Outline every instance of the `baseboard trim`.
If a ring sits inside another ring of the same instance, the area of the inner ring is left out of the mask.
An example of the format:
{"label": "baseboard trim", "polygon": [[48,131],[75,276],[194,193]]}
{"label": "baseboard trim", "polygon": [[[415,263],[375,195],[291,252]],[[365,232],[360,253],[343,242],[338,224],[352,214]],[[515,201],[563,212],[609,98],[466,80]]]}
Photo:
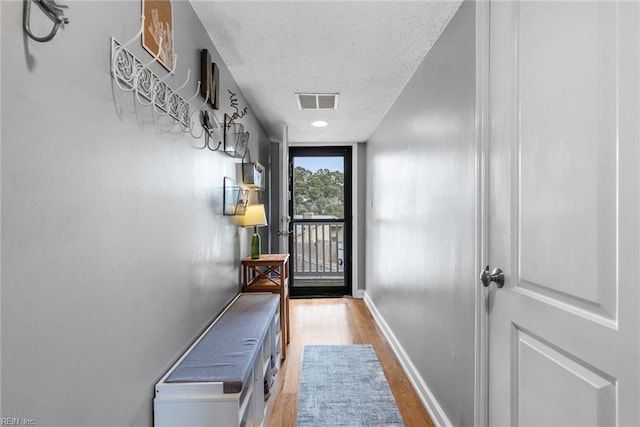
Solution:
{"label": "baseboard trim", "polygon": [[362,299],[363,299],[364,295],[365,295],[365,291],[361,289],[357,289],[353,291],[353,298]]}
{"label": "baseboard trim", "polygon": [[438,403],[433,394],[405,351],[365,290],[364,295],[365,303],[382,332],[391,346],[403,369],[435,425],[439,427],[452,427],[453,425],[449,420],[441,406]]}

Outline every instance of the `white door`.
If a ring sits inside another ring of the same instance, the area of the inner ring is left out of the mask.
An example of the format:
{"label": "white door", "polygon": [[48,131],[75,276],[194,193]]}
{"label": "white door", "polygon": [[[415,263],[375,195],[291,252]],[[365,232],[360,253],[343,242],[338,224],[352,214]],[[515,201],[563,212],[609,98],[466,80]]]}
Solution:
{"label": "white door", "polygon": [[489,329],[489,425],[510,426],[640,425],[640,279],[640,207],[640,106],[640,8],[637,1],[603,2],[498,1],[490,3],[489,103],[488,262],[504,271],[505,285],[500,290],[492,283],[487,294]]}
{"label": "white door", "polygon": [[281,168],[280,173],[280,217],[279,219],[280,253],[289,253],[289,225],[290,219],[288,214],[289,210],[290,191],[289,188],[289,152],[288,129],[287,125],[283,123],[283,131],[282,142],[280,148],[280,164]]}

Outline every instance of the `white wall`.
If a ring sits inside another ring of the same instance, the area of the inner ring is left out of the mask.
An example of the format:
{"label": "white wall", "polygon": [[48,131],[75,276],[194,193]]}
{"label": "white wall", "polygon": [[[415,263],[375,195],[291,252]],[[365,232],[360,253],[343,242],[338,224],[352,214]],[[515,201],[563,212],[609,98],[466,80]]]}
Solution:
{"label": "white wall", "polygon": [[367,233],[366,292],[406,352],[451,423],[462,426],[474,424],[474,280],[477,268],[474,264],[476,227],[475,222],[475,3],[465,1],[367,143]]}
{"label": "white wall", "polygon": [[[22,2],[1,2],[2,101],[1,139],[2,265],[2,417],[27,417],[42,425],[151,425],[153,385],[188,345],[239,290],[239,261],[248,251],[249,231],[237,228],[229,218],[222,216],[222,177],[236,177],[236,159],[194,147],[202,143],[167,125],[167,119],[152,116],[148,107],[133,106],[132,96],[112,86],[110,74],[110,35],[124,42],[138,31],[141,4],[140,0],[111,2],[68,1],[71,23],[50,43],[38,43],[22,36]],[[173,88],[182,84],[190,67],[192,78],[184,97],[194,94],[200,68],[199,55],[201,48],[209,48],[220,67],[220,117],[230,110],[227,87],[237,93],[241,107],[247,104],[187,1],[173,1],[178,74],[167,81]],[[269,140],[250,110],[242,122],[251,133],[252,159],[268,164]],[[144,62],[152,59],[137,42],[132,49]],[[153,69],[161,75],[166,72],[156,64]],[[47,32],[36,23],[34,31]],[[32,15],[42,14],[34,5]]]}

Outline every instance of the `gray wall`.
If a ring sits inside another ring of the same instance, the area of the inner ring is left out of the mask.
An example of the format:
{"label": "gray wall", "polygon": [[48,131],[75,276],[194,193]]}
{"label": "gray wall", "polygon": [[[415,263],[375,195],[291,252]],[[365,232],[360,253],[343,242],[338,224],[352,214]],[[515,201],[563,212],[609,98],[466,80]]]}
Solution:
{"label": "gray wall", "polygon": [[357,289],[361,290],[365,290],[366,286],[366,263],[367,259],[366,248],[366,212],[367,200],[366,196],[367,184],[367,166],[366,162],[367,150],[367,143],[357,143],[357,149],[358,157],[357,161],[358,167],[358,174],[354,181],[354,185],[358,185],[358,213],[357,222],[359,241],[354,243],[358,246],[358,259],[354,260],[358,269],[358,280]]}
{"label": "gray wall", "polygon": [[[239,261],[249,250],[250,230],[240,229],[221,212],[223,176],[235,177],[238,160],[195,147],[202,143],[167,125],[167,118],[151,116],[149,107],[134,106],[131,94],[112,87],[110,72],[110,36],[125,42],[138,31],[141,1],[68,2],[71,22],[51,43],[37,43],[22,36],[22,2],[1,2],[2,114],[1,118],[2,286],[2,417],[28,417],[41,426],[152,425],[153,385],[239,289]],[[178,58],[177,76],[167,79],[172,88],[182,84],[190,67],[193,77],[184,92],[187,99],[195,92],[199,71],[199,49],[213,49],[213,61],[220,65],[220,116],[230,111],[227,87],[238,93],[240,106],[247,105],[187,1],[173,1],[175,41]],[[269,139],[251,111],[242,121],[251,134],[252,158],[268,165]],[[144,62],[152,58],[137,43],[132,48]],[[49,29],[34,22],[34,31],[45,32]],[[155,63],[153,69],[162,76],[166,72]],[[33,6],[34,17],[42,13]]]}
{"label": "gray wall", "polygon": [[474,425],[474,279],[477,267],[473,263],[475,252],[475,79],[475,6],[473,2],[465,2],[420,66],[367,144],[367,292],[400,342],[451,421],[456,425]]}

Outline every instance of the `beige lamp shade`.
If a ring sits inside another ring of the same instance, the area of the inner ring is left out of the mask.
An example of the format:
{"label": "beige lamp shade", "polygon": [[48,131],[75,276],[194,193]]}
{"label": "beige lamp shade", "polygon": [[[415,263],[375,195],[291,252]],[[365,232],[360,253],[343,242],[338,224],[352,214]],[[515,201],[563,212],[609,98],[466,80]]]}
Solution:
{"label": "beige lamp shade", "polygon": [[255,204],[251,205],[247,205],[244,216],[240,216],[240,225],[244,227],[249,226],[264,226],[268,225],[266,217],[265,208],[263,204]]}

